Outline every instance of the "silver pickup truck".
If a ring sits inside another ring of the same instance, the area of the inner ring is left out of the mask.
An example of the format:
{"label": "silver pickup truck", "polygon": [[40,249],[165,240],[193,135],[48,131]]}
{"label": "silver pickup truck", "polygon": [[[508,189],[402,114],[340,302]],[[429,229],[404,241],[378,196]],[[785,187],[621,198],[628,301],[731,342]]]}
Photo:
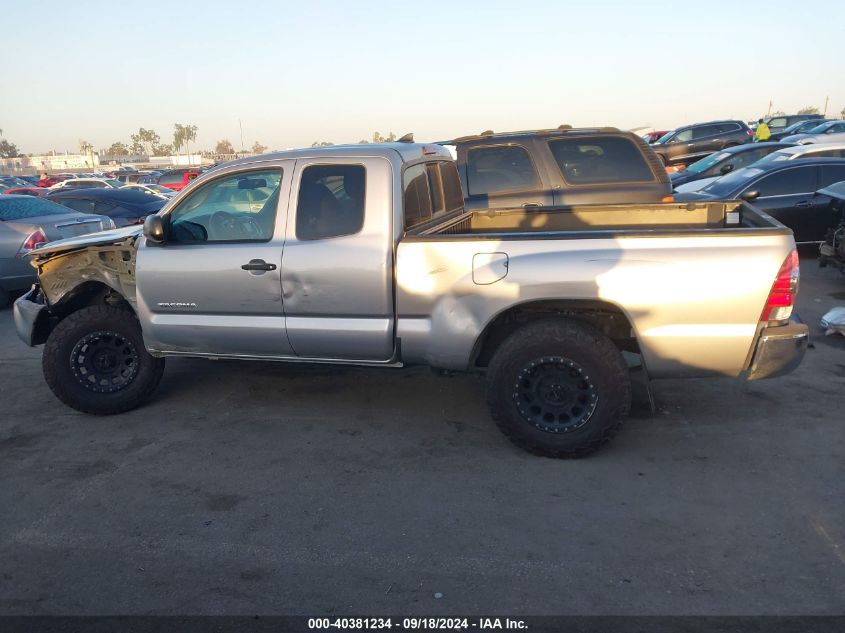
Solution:
{"label": "silver pickup truck", "polygon": [[427,365],[444,370],[486,373],[489,408],[502,431],[519,446],[539,454],[562,457],[588,454],[609,440],[628,413],[631,399],[629,368],[637,358],[650,378],[716,375],[755,379],[787,373],[801,361],[808,339],[807,327],[790,321],[798,280],[798,262],[791,231],[745,202],[669,203],[559,208],[464,211],[458,172],[446,149],[436,145],[397,143],[300,150],[253,157],[223,165],[198,178],[143,226],[51,243],[33,255],[39,282],[14,305],[17,333],[29,345],[44,344],[43,373],[54,394],[73,409],[95,414],[116,414],[136,407],[151,395],[163,375],[165,356],[353,364],[377,366]]}

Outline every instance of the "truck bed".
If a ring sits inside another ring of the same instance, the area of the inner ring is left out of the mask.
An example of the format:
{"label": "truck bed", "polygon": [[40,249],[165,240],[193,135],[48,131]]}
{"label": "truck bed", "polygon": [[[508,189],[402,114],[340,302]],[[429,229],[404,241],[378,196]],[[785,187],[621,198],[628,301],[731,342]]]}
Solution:
{"label": "truck bed", "polygon": [[777,273],[794,246],[791,230],[744,201],[667,203],[523,209],[486,210],[455,214],[404,234],[397,251],[397,328],[406,360],[450,368],[461,365],[471,354],[466,342],[475,340],[490,322],[512,306],[553,305],[560,313],[586,306],[625,316],[652,377],[720,375],[734,376],[748,367],[753,343],[760,330],[760,316]]}
{"label": "truck bed", "polygon": [[750,230],[759,229],[768,233],[790,231],[774,219],[745,202],[737,201],[724,202],[632,204],[616,205],[591,205],[568,207],[489,209],[466,212],[437,219],[432,222],[408,231],[407,236],[475,235],[501,239],[527,237],[534,239],[541,238],[606,237],[617,233],[651,235],[682,232],[740,231],[745,235]]}

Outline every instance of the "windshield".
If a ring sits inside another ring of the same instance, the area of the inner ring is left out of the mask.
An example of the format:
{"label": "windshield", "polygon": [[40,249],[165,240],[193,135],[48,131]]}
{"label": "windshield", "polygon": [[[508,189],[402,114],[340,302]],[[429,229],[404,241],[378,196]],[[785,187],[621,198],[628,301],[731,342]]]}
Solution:
{"label": "windshield", "polygon": [[790,125],[783,130],[784,133],[795,132],[802,128],[807,126],[807,121],[802,121],[800,122],[794,123]]}
{"label": "windshield", "polygon": [[122,187],[124,183],[118,180],[112,179],[108,179],[104,181],[111,187],[114,188],[120,188]]}
{"label": "windshield", "polygon": [[780,150],[767,155],[762,158],[755,163],[755,165],[764,165],[776,162],[785,161],[790,159],[793,154],[791,152]]}
{"label": "windshield", "polygon": [[717,152],[698,161],[689,165],[686,169],[687,172],[698,174],[702,173],[722,161],[728,158],[732,155],[730,152]]}
{"label": "windshield", "polygon": [[173,195],[175,192],[171,189],[161,185],[155,184],[144,185],[149,189],[161,193],[169,195]]}
{"label": "windshield", "polygon": [[30,196],[22,197],[3,196],[0,199],[0,220],[7,221],[11,221],[43,216],[58,215],[62,215],[73,212],[67,208],[40,198]]}
{"label": "windshield", "polygon": [[807,131],[808,134],[813,134],[822,133],[834,124],[836,122],[830,121],[832,122],[826,122],[822,124],[812,128]]}
{"label": "windshield", "polygon": [[655,144],[661,144],[666,142],[671,138],[674,133],[674,129],[673,131],[668,132],[655,141]]}
{"label": "windshield", "polygon": [[733,192],[741,189],[744,185],[764,172],[764,170],[754,167],[747,167],[728,174],[714,181],[701,189],[701,191],[719,198],[723,197],[728,198]]}

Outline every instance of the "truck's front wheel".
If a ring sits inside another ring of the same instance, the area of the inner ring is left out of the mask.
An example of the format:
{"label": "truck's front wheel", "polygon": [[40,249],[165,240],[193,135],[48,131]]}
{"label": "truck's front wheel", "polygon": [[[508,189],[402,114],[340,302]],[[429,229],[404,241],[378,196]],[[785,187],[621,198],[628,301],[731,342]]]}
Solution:
{"label": "truck's front wheel", "polygon": [[59,323],[50,335],[45,346],[42,361],[44,376],[53,393],[65,404],[79,411],[100,415],[116,414],[135,408],[148,398],[160,381],[164,368],[164,360],[152,357],[145,349],[138,320],[131,311],[114,306],[98,305],[85,308],[72,314]]}
{"label": "truck's front wheel", "polygon": [[610,440],[630,411],[631,387],[627,366],[618,349],[606,336],[588,324],[564,319],[545,319],[522,326],[502,343],[489,364],[487,398],[493,416],[502,432],[515,444],[535,454],[554,457],[578,457],[593,452]]}

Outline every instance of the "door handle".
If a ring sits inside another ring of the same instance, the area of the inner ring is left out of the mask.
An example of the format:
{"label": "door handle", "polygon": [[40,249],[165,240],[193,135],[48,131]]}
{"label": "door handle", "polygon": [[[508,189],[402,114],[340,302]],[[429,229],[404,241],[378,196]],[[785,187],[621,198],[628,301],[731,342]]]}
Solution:
{"label": "door handle", "polygon": [[523,209],[538,209],[542,207],[543,205],[539,203],[524,203],[522,206]]}
{"label": "door handle", "polygon": [[795,204],[795,207],[800,208],[808,208],[812,206],[812,204],[808,201],[800,201]]}
{"label": "door handle", "polygon": [[242,270],[253,271],[271,271],[277,269],[276,264],[268,263],[261,259],[253,259],[248,263],[241,266]]}

